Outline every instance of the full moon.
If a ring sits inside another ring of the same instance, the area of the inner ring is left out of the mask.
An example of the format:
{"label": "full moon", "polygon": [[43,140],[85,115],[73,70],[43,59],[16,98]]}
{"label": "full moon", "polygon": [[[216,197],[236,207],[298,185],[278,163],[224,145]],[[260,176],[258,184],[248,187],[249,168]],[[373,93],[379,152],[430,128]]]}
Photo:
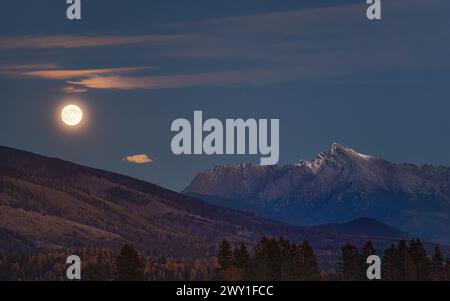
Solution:
{"label": "full moon", "polygon": [[67,105],[62,109],[61,116],[62,120],[66,125],[71,126],[75,126],[79,124],[82,121],[83,117],[83,113],[80,107],[79,107],[75,105]]}

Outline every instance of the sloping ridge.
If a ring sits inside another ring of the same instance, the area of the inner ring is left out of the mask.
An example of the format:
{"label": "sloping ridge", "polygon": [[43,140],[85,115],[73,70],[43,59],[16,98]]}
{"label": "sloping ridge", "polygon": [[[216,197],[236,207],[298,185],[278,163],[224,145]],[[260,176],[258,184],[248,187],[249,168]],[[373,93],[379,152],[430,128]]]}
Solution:
{"label": "sloping ridge", "polygon": [[169,254],[175,256],[209,256],[214,251],[210,248],[216,245],[225,237],[238,241],[251,241],[263,235],[284,235],[292,237],[301,234],[300,228],[259,218],[251,214],[214,206],[197,199],[183,195],[143,181],[120,175],[26,152],[6,147],[0,147],[0,235],[8,233],[9,237],[13,235],[18,239],[17,248],[26,249],[55,249],[99,246],[117,247],[126,242],[132,242],[150,254]]}

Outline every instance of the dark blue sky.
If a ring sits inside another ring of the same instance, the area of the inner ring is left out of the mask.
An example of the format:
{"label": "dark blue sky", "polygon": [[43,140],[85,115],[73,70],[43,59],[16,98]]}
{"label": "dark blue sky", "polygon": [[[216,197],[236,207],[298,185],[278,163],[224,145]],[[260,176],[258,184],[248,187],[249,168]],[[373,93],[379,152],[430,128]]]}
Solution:
{"label": "dark blue sky", "polygon": [[[137,177],[177,190],[183,189],[198,172],[218,164],[257,163],[260,156],[173,156],[170,151],[171,121],[181,117],[192,119],[194,110],[204,110],[205,117],[232,118],[279,118],[281,130],[280,163],[295,163],[301,159],[310,159],[336,142],[397,162],[426,163],[450,166],[450,99],[450,35],[449,0],[383,0],[383,21],[371,22],[365,18],[365,1],[289,1],[213,1],[136,1],[82,0],[83,19],[76,23],[65,18],[65,0],[24,1],[6,0],[0,5],[0,144],[27,150]],[[74,99],[88,111],[86,123],[75,131],[66,131],[55,117],[61,105]],[[123,161],[124,156],[147,153],[155,162],[138,166]]]}

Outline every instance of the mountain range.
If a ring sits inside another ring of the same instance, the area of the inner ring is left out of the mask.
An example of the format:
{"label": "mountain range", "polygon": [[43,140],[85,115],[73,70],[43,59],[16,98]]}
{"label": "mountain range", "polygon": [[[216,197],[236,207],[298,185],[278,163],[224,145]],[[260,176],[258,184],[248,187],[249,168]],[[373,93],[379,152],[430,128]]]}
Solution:
{"label": "mountain range", "polygon": [[210,204],[200,199],[168,190],[153,184],[125,176],[19,150],[0,146],[0,251],[27,252],[65,250],[75,250],[88,247],[107,247],[117,249],[125,243],[131,243],[148,255],[162,255],[180,258],[206,258],[214,256],[221,240],[227,238],[233,243],[245,242],[251,246],[263,236],[281,236],[297,242],[307,239],[318,252],[319,261],[334,265],[339,248],[348,241],[360,245],[371,238],[378,248],[383,248],[403,238],[410,238],[408,234],[371,219],[358,219],[347,223],[308,227],[301,227],[257,216],[251,213]]}
{"label": "mountain range", "polygon": [[339,223],[358,218],[372,218],[395,227],[416,236],[443,243],[450,242],[450,214],[450,167],[436,167],[428,165],[419,166],[411,164],[396,164],[375,156],[360,153],[350,148],[334,143],[328,151],[319,154],[315,159],[308,161],[303,160],[293,165],[285,165],[265,166],[246,164],[234,166],[219,166],[198,174],[189,186],[183,192],[218,205],[239,209],[291,224],[305,226],[328,223]]}

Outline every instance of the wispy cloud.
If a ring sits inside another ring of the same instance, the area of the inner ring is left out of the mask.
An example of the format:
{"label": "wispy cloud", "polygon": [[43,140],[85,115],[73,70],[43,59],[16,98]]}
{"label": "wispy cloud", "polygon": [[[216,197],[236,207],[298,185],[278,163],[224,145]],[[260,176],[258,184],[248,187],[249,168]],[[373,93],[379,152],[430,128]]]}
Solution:
{"label": "wispy cloud", "polygon": [[124,158],[123,157],[123,161],[136,164],[148,164],[153,162],[153,161],[148,155],[144,154],[139,154],[137,155],[128,156]]}
{"label": "wispy cloud", "polygon": [[[63,48],[90,47],[150,43],[165,43],[163,47],[151,48],[155,51],[134,52],[131,60],[134,65],[139,58],[133,55],[140,53],[144,62],[154,61],[156,65],[161,61],[167,75],[153,75],[142,70],[149,67],[95,68],[77,70],[48,65],[23,65],[0,69],[0,73],[24,77],[64,80],[67,85],[63,90],[68,93],[81,93],[91,89],[129,90],[136,89],[162,89],[211,86],[256,85],[292,81],[338,78],[356,74],[372,74],[380,72],[411,72],[445,68],[450,66],[449,20],[445,8],[450,8],[449,0],[408,0],[408,13],[403,12],[406,0],[385,2],[385,9],[390,15],[381,22],[369,22],[365,17],[366,4],[362,3],[340,5],[291,11],[239,16],[206,21],[172,25],[169,29],[180,35],[104,36],[61,36],[0,38],[0,49],[31,48]],[[421,21],[420,15],[426,13],[435,17],[431,20]],[[119,58],[125,61],[131,57],[121,54]],[[418,20],[414,22],[401,22],[397,20]],[[208,66],[208,72],[204,72],[203,66]],[[397,39],[398,35],[402,37],[400,44]],[[229,70],[223,71],[225,65]]]}
{"label": "wispy cloud", "polygon": [[86,88],[79,88],[71,86],[67,86],[62,89],[65,93],[69,94],[80,93],[84,93],[88,91],[88,89]]}
{"label": "wispy cloud", "polygon": [[20,77],[29,77],[51,79],[68,79],[89,77],[96,76],[116,75],[134,73],[145,70],[155,69],[155,67],[146,66],[144,67],[129,67],[107,68],[85,69],[74,69],[62,68],[55,64],[39,64],[19,65],[7,64],[5,65],[0,65],[0,74],[5,74]]}
{"label": "wispy cloud", "polygon": [[40,70],[55,69],[59,68],[59,66],[55,64],[51,64],[41,63],[39,64],[4,64],[0,65],[0,70],[4,71],[8,70],[11,72],[19,72],[33,70]]}
{"label": "wispy cloud", "polygon": [[[289,35],[293,34],[298,35],[303,33],[307,30],[316,29],[332,29],[333,25],[351,24],[356,20],[360,20],[367,7],[365,3],[351,4],[348,3],[344,4],[337,3],[336,5],[325,7],[317,7],[295,10],[270,12],[246,15],[241,15],[202,21],[187,22],[170,24],[166,25],[168,28],[201,32],[217,32],[230,34],[247,35],[261,34],[265,36],[269,34],[282,35]],[[313,25],[315,27],[307,27]]]}
{"label": "wispy cloud", "polygon": [[117,89],[121,90],[142,89],[163,89],[189,87],[212,86],[229,86],[245,84],[261,84],[292,80],[294,76],[298,76],[301,73],[305,73],[300,69],[291,68],[293,69],[264,69],[242,70],[233,70],[180,75],[154,76],[143,77],[113,76],[99,76],[83,79],[79,81],[68,81],[68,84],[94,89]]}
{"label": "wispy cloud", "polygon": [[25,49],[29,48],[34,49],[59,48],[70,48],[93,47],[125,45],[151,43],[165,43],[183,40],[190,37],[186,35],[149,35],[127,36],[86,36],[64,35],[56,35],[54,36],[30,36],[8,37],[0,37],[0,49]]}
{"label": "wispy cloud", "polygon": [[[371,22],[364,17],[367,7],[365,3],[338,4],[334,6],[229,17],[204,21],[168,25],[169,28],[204,35],[202,44],[188,43],[182,48],[171,50],[173,55],[198,59],[236,59],[268,65],[273,64],[291,66],[295,64],[309,70],[315,75],[317,69],[322,70],[324,77],[337,74],[335,67],[342,68],[343,73],[377,72],[381,69],[391,71],[405,68],[414,69],[435,69],[450,65],[450,58],[447,54],[450,48],[450,40],[446,38],[450,33],[449,20],[446,12],[450,9],[450,2],[445,0],[397,0],[384,3],[385,17],[382,22]],[[423,15],[434,15],[433,19],[422,19]],[[402,37],[400,43],[393,37]],[[399,20],[419,20],[413,22]]]}
{"label": "wispy cloud", "polygon": [[[29,64],[19,65],[7,64],[5,65],[0,65],[0,75],[4,75],[16,77],[25,77],[58,80],[70,80],[103,77],[108,76],[118,76],[126,74],[136,73],[141,71],[155,69],[155,67],[132,67],[110,68],[84,69],[63,69],[55,64]],[[88,87],[74,87],[73,85],[62,88],[63,91],[67,93],[83,93],[88,91]]]}
{"label": "wispy cloud", "polygon": [[105,75],[120,74],[134,73],[139,71],[151,69],[153,67],[126,67],[124,68],[115,68],[93,69],[89,69],[75,70],[71,69],[51,70],[40,70],[26,71],[18,72],[18,75],[30,77],[52,79],[68,79],[89,77]]}

